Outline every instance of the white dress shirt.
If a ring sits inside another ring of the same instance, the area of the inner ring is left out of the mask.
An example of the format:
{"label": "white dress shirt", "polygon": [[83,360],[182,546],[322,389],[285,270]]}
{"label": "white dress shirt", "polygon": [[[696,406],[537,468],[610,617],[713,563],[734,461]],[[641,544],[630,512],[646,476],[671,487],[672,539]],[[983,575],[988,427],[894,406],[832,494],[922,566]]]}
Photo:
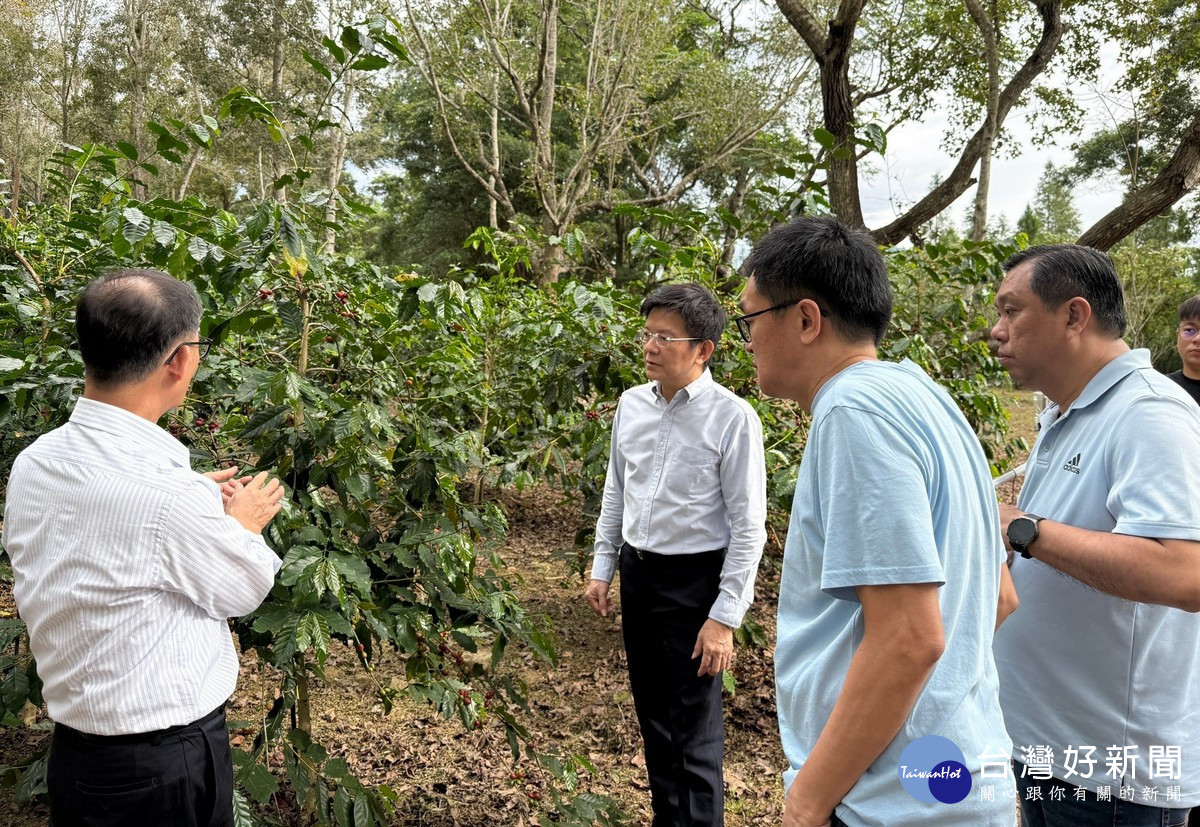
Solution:
{"label": "white dress shirt", "polygon": [[727,548],[720,583],[720,593],[708,616],[736,629],[753,599],[754,580],[766,537],[766,484],[761,422],[751,405],[715,382],[707,369],[701,376],[675,394],[669,403],[663,398],[657,381],[637,386],[622,394],[615,416],[601,514],[597,523],[591,578],[611,582],[617,568],[619,548],[624,540],[637,549],[665,555],[688,554]]}
{"label": "white dress shirt", "polygon": [[104,735],[139,733],[191,723],[227,700],[235,686],[239,665],[226,618],[253,612],[269,591],[281,562],[262,539],[224,513],[218,485],[190,469],[189,450],[157,425],[123,409],[80,398],[67,424],[39,438],[16,458],[7,491],[3,540],[14,572],[14,599],[29,634],[51,719],[83,732]]}

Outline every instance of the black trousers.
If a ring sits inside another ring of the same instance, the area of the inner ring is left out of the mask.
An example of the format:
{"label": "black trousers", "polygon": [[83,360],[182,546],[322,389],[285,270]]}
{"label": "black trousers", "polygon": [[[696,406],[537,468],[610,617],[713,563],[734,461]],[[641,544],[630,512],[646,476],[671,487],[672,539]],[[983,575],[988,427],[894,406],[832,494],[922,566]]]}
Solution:
{"label": "black trousers", "polygon": [[723,746],[724,738],[720,676],[697,676],[700,658],[691,658],[697,636],[718,594],[724,550],[689,555],[669,556],[641,553],[625,543],[620,553],[620,586],[623,631],[631,688],[644,744],[654,814],[653,827],[723,827]]}
{"label": "black trousers", "polygon": [[47,778],[52,827],[125,827],[129,825],[155,825],[159,827],[233,827],[233,772],[224,706],[190,725],[137,735],[95,736],[79,732],[59,723],[55,728],[48,763]]}

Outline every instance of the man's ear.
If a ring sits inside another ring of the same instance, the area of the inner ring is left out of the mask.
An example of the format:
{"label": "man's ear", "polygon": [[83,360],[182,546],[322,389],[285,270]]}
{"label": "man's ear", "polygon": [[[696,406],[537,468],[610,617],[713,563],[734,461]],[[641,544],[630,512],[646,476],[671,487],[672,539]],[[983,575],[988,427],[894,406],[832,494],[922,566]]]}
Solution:
{"label": "man's ear", "polygon": [[172,382],[185,381],[191,376],[191,361],[198,358],[198,350],[190,345],[178,349],[169,364],[161,364],[159,369],[168,371],[166,375]]}
{"label": "man's ear", "polygon": [[697,356],[699,363],[704,364],[711,358],[715,350],[715,343],[709,339],[704,339],[699,344],[697,350]]}
{"label": "man's ear", "polygon": [[1066,302],[1066,323],[1068,328],[1078,335],[1089,326],[1093,315],[1089,302],[1082,297],[1074,297]]}
{"label": "man's ear", "polygon": [[813,299],[804,299],[798,303],[793,315],[793,324],[802,342],[810,345],[819,335],[822,329],[824,319],[821,314],[819,305]]}

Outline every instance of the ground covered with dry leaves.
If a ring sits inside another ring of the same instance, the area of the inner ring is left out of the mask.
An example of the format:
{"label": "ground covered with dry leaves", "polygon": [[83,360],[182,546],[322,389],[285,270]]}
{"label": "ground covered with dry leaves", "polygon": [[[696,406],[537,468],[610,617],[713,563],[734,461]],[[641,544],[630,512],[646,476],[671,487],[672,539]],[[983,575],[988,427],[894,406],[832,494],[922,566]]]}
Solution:
{"label": "ground covered with dry leaves", "polygon": [[[633,824],[650,824],[649,796],[636,720],[626,677],[619,616],[598,617],[582,601],[583,584],[555,554],[570,546],[580,518],[578,507],[559,502],[553,491],[506,492],[502,498],[511,525],[502,551],[510,578],[527,611],[551,632],[559,658],[554,668],[526,652],[510,651],[504,668],[512,669],[529,685],[531,713],[523,718],[539,747],[585,755],[597,770],[580,778],[580,788],[617,799]],[[394,824],[427,827],[474,827],[533,824],[547,809],[546,774],[525,759],[515,765],[501,725],[491,720],[481,730],[467,731],[457,720],[445,721],[434,709],[403,700],[387,715],[375,696],[373,680],[388,681],[403,671],[397,660],[380,657],[374,675],[368,676],[346,652],[332,654],[324,682],[316,682],[312,703],[314,737],[369,784],[387,783],[400,797]],[[741,649],[735,665],[736,693],[726,699],[727,826],[778,823],[782,811],[781,772],[784,766],[775,717],[772,649]],[[235,745],[251,740],[279,682],[251,653],[244,656],[242,674],[228,711]],[[780,550],[772,545],[764,559],[752,614],[774,641]],[[48,733],[0,729],[0,764],[13,764],[43,745]],[[17,810],[7,789],[0,791],[0,823],[23,827],[48,823],[45,807]],[[285,824],[299,824],[295,814],[283,806],[262,815]]]}
{"label": "ground covered with dry leaves", "polygon": [[[617,799],[633,825],[650,824],[649,796],[636,720],[626,678],[619,617],[599,618],[581,600],[583,585],[556,553],[569,548],[580,517],[578,506],[564,503],[547,488],[501,495],[511,525],[501,553],[522,603],[551,633],[560,659],[552,668],[529,653],[510,651],[504,668],[513,669],[530,687],[531,714],[523,718],[539,747],[586,755],[597,771],[580,779],[580,788]],[[400,798],[394,824],[418,827],[519,827],[532,824],[547,811],[545,789],[548,778],[527,760],[515,764],[501,726],[493,720],[478,731],[466,731],[457,720],[446,721],[431,708],[402,700],[387,715],[375,696],[374,680],[401,682],[402,665],[381,656],[374,676],[366,675],[347,651],[331,655],[325,682],[316,682],[313,701],[313,736],[369,784],[388,784]],[[772,648],[742,648],[735,663],[736,694],[726,698],[726,826],[731,827],[779,823],[782,811],[781,771],[784,767],[775,714]],[[229,712],[235,745],[251,740],[279,682],[274,674],[247,653]],[[757,580],[757,600],[750,613],[774,642],[781,548],[773,533]],[[43,746],[49,734],[44,731],[0,729],[0,765],[16,763]],[[25,827],[49,823],[44,806],[17,810],[10,790],[0,788],[0,824]],[[1003,393],[1015,432],[1033,443],[1033,408],[1027,392]],[[301,824],[294,811],[282,805],[261,815],[286,826]],[[1018,482],[1001,487],[1000,498],[1012,502],[1020,486]],[[0,594],[0,608],[11,610],[11,598]]]}

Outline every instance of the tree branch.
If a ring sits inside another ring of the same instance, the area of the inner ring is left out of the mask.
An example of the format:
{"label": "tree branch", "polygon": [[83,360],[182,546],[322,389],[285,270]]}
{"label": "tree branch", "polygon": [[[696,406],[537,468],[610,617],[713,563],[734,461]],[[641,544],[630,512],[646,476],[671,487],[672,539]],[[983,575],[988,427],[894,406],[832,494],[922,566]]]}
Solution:
{"label": "tree branch", "polygon": [[1154,180],[1129,196],[1124,202],[1099,220],[1078,239],[1078,244],[1106,251],[1152,219],[1162,214],[1200,184],[1200,112],[1197,112],[1170,161]]}
{"label": "tree branch", "polygon": [[[971,175],[987,143],[988,125],[985,121],[964,146],[959,160],[949,175],[914,206],[890,224],[871,232],[875,240],[882,245],[896,244],[943,211],[975,182]],[[1042,19],[1043,31],[1038,43],[1025,62],[1001,92],[995,121],[998,129],[1011,109],[1026,91],[1034,79],[1045,70],[1061,42],[1065,29],[1061,16],[1061,0],[1033,0]]]}

